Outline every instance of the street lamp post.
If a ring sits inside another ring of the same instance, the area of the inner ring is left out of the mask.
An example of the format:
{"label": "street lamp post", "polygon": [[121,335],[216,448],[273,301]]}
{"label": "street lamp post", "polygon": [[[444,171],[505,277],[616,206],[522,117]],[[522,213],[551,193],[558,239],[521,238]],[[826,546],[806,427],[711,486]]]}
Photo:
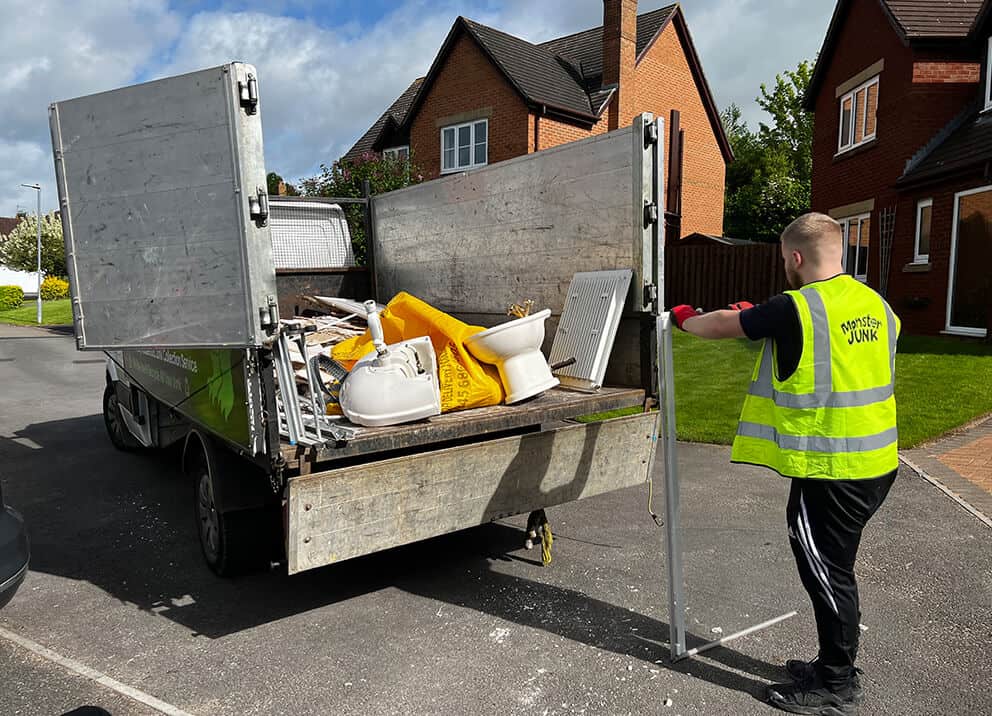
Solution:
{"label": "street lamp post", "polygon": [[33,189],[37,191],[37,213],[36,217],[37,231],[37,295],[36,299],[37,307],[37,322],[40,326],[42,322],[42,307],[41,286],[42,282],[41,265],[41,254],[42,248],[41,241],[42,237],[41,222],[41,188],[40,184],[21,184],[22,187]]}

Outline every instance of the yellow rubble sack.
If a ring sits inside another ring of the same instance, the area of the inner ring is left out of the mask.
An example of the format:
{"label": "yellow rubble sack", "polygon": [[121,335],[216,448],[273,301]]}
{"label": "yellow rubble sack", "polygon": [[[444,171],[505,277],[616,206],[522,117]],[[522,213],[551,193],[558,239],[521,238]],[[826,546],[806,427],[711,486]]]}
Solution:
{"label": "yellow rubble sack", "polygon": [[[465,339],[485,329],[465,323],[402,291],[394,297],[380,314],[386,344],[391,344],[423,336],[429,336],[438,360],[442,412],[501,404],[505,395],[496,367],[482,363],[475,359],[464,346]],[[346,340],[333,347],[332,354],[334,359],[350,370],[357,360],[374,349],[370,333],[366,331],[363,335]]]}

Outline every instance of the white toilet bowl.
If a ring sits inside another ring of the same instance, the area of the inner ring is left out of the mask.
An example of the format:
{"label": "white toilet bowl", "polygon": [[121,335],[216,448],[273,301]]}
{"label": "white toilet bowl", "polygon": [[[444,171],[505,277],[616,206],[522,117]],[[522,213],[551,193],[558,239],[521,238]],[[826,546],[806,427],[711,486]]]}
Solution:
{"label": "white toilet bowl", "polygon": [[505,403],[510,404],[519,402],[558,385],[560,381],[553,376],[547,362],[540,349],[545,336],[545,321],[551,314],[549,308],[532,315],[509,321],[474,335],[464,341],[466,348],[480,361],[497,366],[506,394]]}

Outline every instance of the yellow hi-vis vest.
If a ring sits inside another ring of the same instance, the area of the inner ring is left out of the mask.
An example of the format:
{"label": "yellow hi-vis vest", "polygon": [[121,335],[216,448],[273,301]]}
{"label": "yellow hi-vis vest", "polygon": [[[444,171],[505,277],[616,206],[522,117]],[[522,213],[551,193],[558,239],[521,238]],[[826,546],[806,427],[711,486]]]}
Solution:
{"label": "yellow hi-vis vest", "polygon": [[778,379],[776,353],[772,339],[766,339],[752,376],[732,450],[732,461],[769,467],[785,477],[824,479],[867,479],[884,475],[898,467],[896,408],[894,394],[895,354],[900,322],[890,307],[876,292],[845,274],[830,279],[813,283],[797,291],[786,291],[796,306],[802,330],[802,352],[796,371],[784,381]]}

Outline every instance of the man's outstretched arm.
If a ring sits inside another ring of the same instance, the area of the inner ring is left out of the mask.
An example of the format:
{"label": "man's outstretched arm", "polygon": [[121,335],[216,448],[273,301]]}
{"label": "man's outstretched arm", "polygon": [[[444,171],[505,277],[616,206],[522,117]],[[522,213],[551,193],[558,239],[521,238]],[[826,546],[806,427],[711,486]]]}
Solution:
{"label": "man's outstretched arm", "polygon": [[702,314],[698,314],[693,308],[687,305],[675,306],[671,311],[673,319],[678,327],[687,332],[700,337],[712,339],[746,337],[740,321],[740,309],[725,309]]}

